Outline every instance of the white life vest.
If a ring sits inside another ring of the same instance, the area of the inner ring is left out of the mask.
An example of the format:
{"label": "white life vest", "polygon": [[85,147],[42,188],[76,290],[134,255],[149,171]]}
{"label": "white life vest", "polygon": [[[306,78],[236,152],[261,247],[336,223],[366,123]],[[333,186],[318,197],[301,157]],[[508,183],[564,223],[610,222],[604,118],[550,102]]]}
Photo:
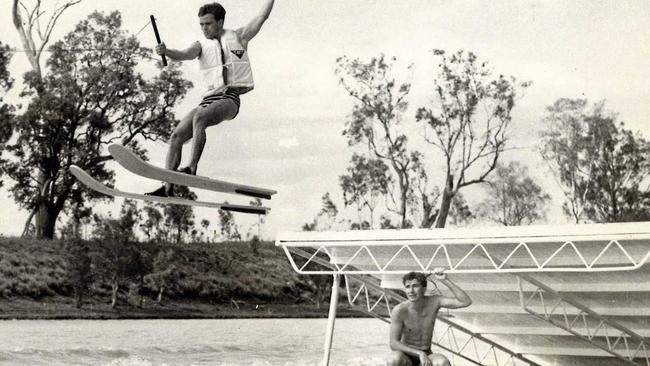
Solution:
{"label": "white life vest", "polygon": [[231,30],[225,30],[219,41],[210,39],[203,39],[199,41],[201,45],[201,54],[199,58],[200,69],[203,75],[203,79],[207,84],[207,91],[204,95],[210,95],[222,92],[228,89],[238,94],[243,94],[255,88],[249,59],[247,51],[240,43],[235,32]]}

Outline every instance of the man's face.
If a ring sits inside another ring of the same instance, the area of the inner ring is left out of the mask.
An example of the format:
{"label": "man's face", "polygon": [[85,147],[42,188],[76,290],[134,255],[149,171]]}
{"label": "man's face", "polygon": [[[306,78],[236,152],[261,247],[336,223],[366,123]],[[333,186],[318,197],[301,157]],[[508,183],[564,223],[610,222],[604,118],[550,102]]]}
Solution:
{"label": "man's face", "polygon": [[404,282],[405,289],[407,296],[410,301],[417,301],[423,298],[426,288],[422,286],[418,280],[412,279],[413,280],[408,280]]}
{"label": "man's face", "polygon": [[207,39],[213,39],[217,38],[222,29],[223,25],[223,20],[217,21],[216,20],[213,14],[206,14],[199,17],[200,24],[202,31]]}

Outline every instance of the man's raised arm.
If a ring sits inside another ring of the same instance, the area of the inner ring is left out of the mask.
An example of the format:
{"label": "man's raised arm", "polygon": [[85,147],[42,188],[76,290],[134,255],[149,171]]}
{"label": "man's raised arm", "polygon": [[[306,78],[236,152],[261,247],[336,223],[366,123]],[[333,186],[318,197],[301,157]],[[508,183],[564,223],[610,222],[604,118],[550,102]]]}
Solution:
{"label": "man's raised arm", "polygon": [[261,28],[264,23],[268,18],[270,14],[274,4],[274,0],[266,0],[265,4],[258,15],[251,20],[247,25],[241,28],[237,29],[238,36],[242,46],[247,47],[247,43],[259,32]]}
{"label": "man's raised arm", "polygon": [[451,290],[455,297],[449,297],[443,296],[440,300],[440,306],[446,308],[450,308],[454,309],[467,307],[471,305],[472,301],[468,294],[450,280],[447,277],[442,271],[438,271],[437,268],[434,272],[437,279]]}
{"label": "man's raised arm", "polygon": [[166,47],[165,42],[155,46],[155,50],[158,55],[165,55],[170,58],[177,61],[181,61],[195,59],[200,55],[201,51],[201,46],[199,42],[195,42],[187,48],[183,50],[170,49]]}

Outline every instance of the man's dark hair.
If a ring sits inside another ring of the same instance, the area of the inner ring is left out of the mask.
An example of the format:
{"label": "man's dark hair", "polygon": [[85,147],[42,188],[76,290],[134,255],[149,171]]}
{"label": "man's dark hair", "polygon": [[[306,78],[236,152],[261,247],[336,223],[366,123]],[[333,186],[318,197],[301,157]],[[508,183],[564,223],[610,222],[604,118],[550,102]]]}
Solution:
{"label": "man's dark hair", "polygon": [[199,17],[209,14],[213,14],[216,21],[223,20],[225,17],[226,11],[224,7],[218,3],[214,3],[206,4],[201,7],[200,8],[198,14]]}
{"label": "man's dark hair", "polygon": [[427,278],[425,274],[418,272],[410,272],[406,274],[405,274],[402,279],[402,283],[405,285],[406,281],[417,280],[420,284],[421,286],[426,287],[427,287]]}

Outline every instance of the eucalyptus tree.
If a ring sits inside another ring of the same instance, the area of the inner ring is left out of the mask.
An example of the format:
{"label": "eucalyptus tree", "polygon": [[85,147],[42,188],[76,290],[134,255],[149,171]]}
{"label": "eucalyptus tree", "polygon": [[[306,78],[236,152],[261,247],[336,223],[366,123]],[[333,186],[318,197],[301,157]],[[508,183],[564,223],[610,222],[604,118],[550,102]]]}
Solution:
{"label": "eucalyptus tree", "polygon": [[235,219],[235,217],[232,212],[224,210],[219,210],[218,214],[219,218],[220,234],[224,241],[241,241],[242,237]]}
{"label": "eucalyptus tree", "polygon": [[406,134],[401,128],[403,116],[408,106],[407,98],[411,87],[410,82],[398,82],[393,73],[393,68],[396,58],[387,59],[383,54],[366,62],[356,59],[350,59],[344,56],[337,59],[336,74],[339,78],[340,83],[354,100],[352,112],[343,132],[350,146],[360,145],[366,147],[373,159],[379,159],[389,166],[392,179],[396,184],[396,189],[389,188],[390,203],[387,208],[399,216],[400,227],[406,227],[410,225],[407,217],[410,205],[414,199],[414,182],[419,177],[421,154],[408,148],[408,139]]}
{"label": "eucalyptus tree", "polygon": [[[416,225],[423,227],[444,227],[456,196],[462,188],[474,184],[483,183],[496,166],[499,157],[504,153],[512,118],[511,114],[520,91],[529,86],[528,82],[518,83],[514,77],[494,76],[488,64],[480,61],[473,53],[461,51],[448,55],[443,51],[434,49],[434,56],[441,60],[433,79],[434,98],[431,105],[418,107],[414,120],[424,125],[424,141],[435,147],[429,155],[408,147],[407,129],[403,128],[404,114],[408,106],[407,98],[411,88],[410,82],[398,82],[393,71],[395,58],[388,60],[383,55],[372,59],[368,62],[342,57],[338,59],[336,72],[342,85],[355,100],[351,116],[343,132],[350,146],[364,145],[373,158],[383,160],[391,169],[385,174],[396,182],[397,189],[388,189],[388,195],[394,204],[386,207],[400,216],[399,227],[404,228]],[[442,188],[429,186],[436,173],[431,167],[443,161]],[[381,227],[390,227],[389,217],[383,215]],[[468,214],[468,210],[460,209],[459,214]]]}
{"label": "eucalyptus tree", "polygon": [[647,182],[650,175],[650,143],[639,134],[626,129],[624,123],[617,120],[617,115],[606,109],[604,101],[596,103],[590,108],[586,99],[576,99],[562,98],[547,108],[543,121],[544,128],[540,134],[541,142],[540,151],[565,195],[564,212],[577,223],[581,221],[604,222],[641,221],[650,219],[650,193]]}
{"label": "eucalyptus tree", "polygon": [[[51,40],[52,33],[63,13],[69,8],[81,2],[81,0],[67,0],[61,4],[57,2],[53,10],[48,10],[40,0],[27,4],[23,1],[12,0],[12,21],[21,41],[24,53],[32,70],[25,76],[30,78],[35,92],[39,94],[45,91],[42,81],[42,69],[41,65],[43,53],[47,51],[47,47]],[[39,205],[34,204],[28,207],[31,211],[24,226],[22,236],[28,236],[33,230],[39,236],[43,236],[43,229],[48,213]],[[51,183],[43,171],[35,172],[35,183],[40,189],[34,191],[35,196],[31,199],[35,202],[47,201],[49,191],[46,186]],[[31,225],[32,220],[35,216],[36,226]],[[4,132],[9,132],[7,127]]]}
{"label": "eucalyptus tree", "polygon": [[13,125],[15,138],[3,149],[4,168],[3,172],[15,182],[9,189],[17,203],[37,215],[36,233],[40,237],[53,238],[58,215],[72,207],[89,207],[92,201],[106,198],[79,185],[67,169],[74,163],[104,183],[113,183],[113,172],[106,167],[106,162],[112,159],[106,152],[107,145],[113,143],[128,145],[144,158],[146,153],[140,142],[144,140],[167,140],[176,120],[172,109],[185,94],[191,84],[183,79],[176,64],[147,79],[138,68],[148,63],[150,50],[141,46],[135,37],[122,30],[122,21],[119,12],[104,14],[95,12],[75,26],[71,32],[50,47],[51,55],[47,61],[47,72],[39,76],[32,72],[25,74],[26,89],[22,96],[29,100],[23,113],[17,116]]}
{"label": "eucalyptus tree", "polygon": [[433,79],[434,89],[434,98],[431,105],[419,108],[416,113],[416,121],[424,123],[425,129],[425,139],[441,157],[444,165],[442,188],[438,212],[433,225],[437,227],[444,227],[455,195],[463,188],[475,184],[484,183],[505,151],[509,129],[512,119],[512,112],[520,92],[529,86],[529,82],[517,82],[515,77],[500,75],[495,77],[487,62],[480,61],[474,53],[461,50],[448,55],[444,50],[433,50],[433,54],[440,61]]}
{"label": "eucalyptus tree", "polygon": [[[170,241],[176,243],[181,243],[190,233],[195,227],[195,218],[192,206],[182,205],[165,205],[163,208],[164,223],[168,231]],[[197,198],[196,194],[184,186],[175,186],[175,194],[177,197],[195,201]]]}
{"label": "eucalyptus tree", "polygon": [[492,221],[505,226],[511,226],[528,225],[545,217],[545,208],[551,198],[535,180],[531,178],[526,167],[514,161],[506,165],[498,164],[494,175],[487,185],[487,196],[480,206],[479,210],[483,216]]}
{"label": "eucalyptus tree", "polygon": [[97,276],[111,285],[111,309],[117,306],[120,288],[125,284],[127,280],[138,275],[142,269],[141,260],[143,256],[141,244],[137,242],[136,229],[138,224],[141,220],[141,211],[135,202],[130,200],[125,200],[121,208],[119,218],[95,215],[95,228],[93,232],[93,238],[97,244],[96,249],[98,253],[95,258],[95,268]]}
{"label": "eucalyptus tree", "polygon": [[338,222],[336,221],[339,211],[336,205],[332,199],[330,193],[326,192],[321,198],[321,208],[312,222],[303,224],[302,231],[313,231],[330,230]]}
{"label": "eucalyptus tree", "polygon": [[[61,3],[57,2],[54,9],[50,10],[45,8],[42,1],[38,0],[27,5],[19,0],[12,0],[12,21],[18,33],[26,56],[36,79],[40,80],[42,77],[41,59],[44,52],[47,52],[47,47],[51,39],[51,35],[58,21],[64,12],[69,8],[81,2],[81,0],[68,0]],[[48,13],[49,17],[44,15]]]}
{"label": "eucalyptus tree", "polygon": [[[14,114],[14,106],[8,103],[6,95],[11,89],[14,81],[10,74],[8,67],[12,57],[9,47],[0,42],[0,153],[4,149],[4,145],[10,138],[12,134],[12,126]],[[2,181],[0,179],[0,186],[2,185]],[[0,164],[2,164],[2,160],[0,158]]]}
{"label": "eucalyptus tree", "polygon": [[355,205],[357,210],[358,222],[359,227],[363,227],[364,219],[364,211],[367,210],[368,219],[367,224],[369,228],[374,228],[374,218],[379,198],[385,197],[388,192],[391,176],[387,174],[389,168],[382,159],[366,159],[364,156],[354,153],[351,159],[350,165],[347,169],[347,174],[340,176],[339,180],[344,196],[344,202],[346,206]]}

